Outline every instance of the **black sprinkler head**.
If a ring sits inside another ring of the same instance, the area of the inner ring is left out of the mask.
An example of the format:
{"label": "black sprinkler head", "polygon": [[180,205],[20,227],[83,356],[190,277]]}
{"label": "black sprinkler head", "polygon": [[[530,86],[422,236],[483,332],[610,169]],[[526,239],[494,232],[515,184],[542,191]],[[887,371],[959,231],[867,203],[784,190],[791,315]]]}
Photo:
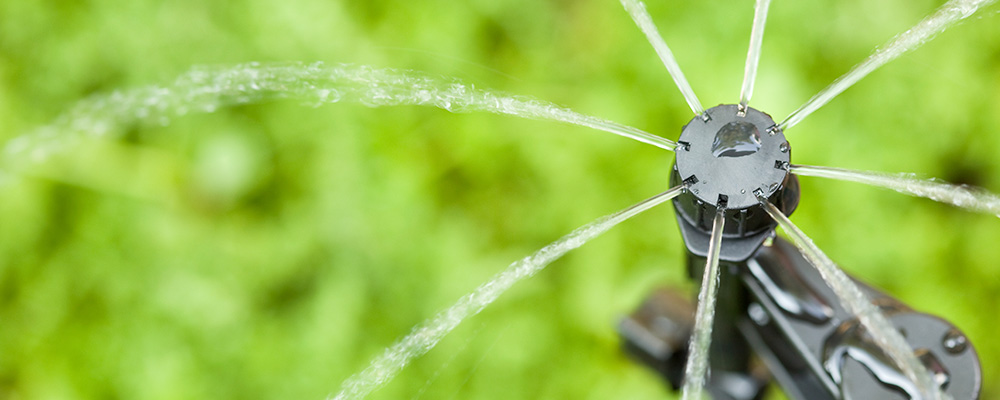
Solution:
{"label": "black sprinkler head", "polygon": [[789,173],[790,146],[782,132],[769,115],[752,108],[732,104],[716,106],[695,117],[684,127],[680,139],[670,185],[687,184],[687,191],[673,200],[683,239],[689,252],[702,257],[707,255],[712,219],[719,207],[725,208],[726,221],[723,238],[726,244],[721,247],[720,260],[736,262],[747,260],[774,230],[776,224],[762,208],[759,198],[767,198],[787,215],[794,211],[799,199],[799,187],[796,177]]}

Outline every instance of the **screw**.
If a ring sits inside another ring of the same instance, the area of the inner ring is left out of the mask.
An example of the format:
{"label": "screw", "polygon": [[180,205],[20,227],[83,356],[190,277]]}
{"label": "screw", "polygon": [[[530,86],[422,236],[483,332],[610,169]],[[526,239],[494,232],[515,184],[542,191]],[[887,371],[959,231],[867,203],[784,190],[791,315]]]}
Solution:
{"label": "screw", "polygon": [[968,346],[968,340],[961,332],[956,329],[950,329],[945,335],[942,340],[942,343],[944,347],[949,353],[958,354],[966,350]]}

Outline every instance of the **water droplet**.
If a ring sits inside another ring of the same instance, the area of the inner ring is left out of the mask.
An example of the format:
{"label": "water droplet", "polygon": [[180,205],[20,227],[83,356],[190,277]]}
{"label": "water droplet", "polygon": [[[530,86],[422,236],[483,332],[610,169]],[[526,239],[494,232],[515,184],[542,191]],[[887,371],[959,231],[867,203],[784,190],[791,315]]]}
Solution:
{"label": "water droplet", "polygon": [[757,325],[762,326],[769,324],[770,319],[766,312],[760,304],[756,303],[752,303],[748,308],[748,314],[750,317]]}
{"label": "water droplet", "polygon": [[739,157],[755,153],[760,149],[761,145],[760,133],[756,126],[750,123],[739,121],[735,121],[724,125],[717,133],[714,139],[712,147],[712,152],[715,157]]}
{"label": "water droplet", "polygon": [[820,295],[804,282],[794,269],[785,269],[781,267],[782,261],[774,261],[788,257],[779,249],[773,256],[769,255],[761,256],[758,262],[750,262],[746,264],[747,270],[756,280],[777,308],[792,317],[819,325],[828,322],[833,315],[833,311],[826,303]]}
{"label": "water droplet", "polygon": [[921,398],[919,389],[895,364],[883,348],[878,345],[871,334],[856,320],[843,324],[825,341],[823,352],[823,365],[833,381],[843,388],[845,388],[844,373],[848,365],[847,359],[852,359],[867,368],[877,381],[883,385],[900,389],[907,394],[909,398]]}

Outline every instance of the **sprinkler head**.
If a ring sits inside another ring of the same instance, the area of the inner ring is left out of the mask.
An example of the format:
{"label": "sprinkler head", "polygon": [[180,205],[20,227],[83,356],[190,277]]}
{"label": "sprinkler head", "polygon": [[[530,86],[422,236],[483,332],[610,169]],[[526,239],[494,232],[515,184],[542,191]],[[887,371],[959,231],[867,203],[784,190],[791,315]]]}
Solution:
{"label": "sprinkler head", "polygon": [[752,108],[732,104],[717,106],[694,118],[684,127],[680,136],[671,184],[687,184],[687,192],[673,200],[682,235],[689,252],[702,257],[707,255],[712,219],[719,207],[724,207],[727,220],[723,234],[725,243],[721,248],[720,259],[736,262],[747,260],[773,231],[776,224],[761,207],[758,197],[766,198],[784,212],[790,214],[798,204],[799,191],[797,179],[789,173],[790,147],[784,135],[769,115]]}

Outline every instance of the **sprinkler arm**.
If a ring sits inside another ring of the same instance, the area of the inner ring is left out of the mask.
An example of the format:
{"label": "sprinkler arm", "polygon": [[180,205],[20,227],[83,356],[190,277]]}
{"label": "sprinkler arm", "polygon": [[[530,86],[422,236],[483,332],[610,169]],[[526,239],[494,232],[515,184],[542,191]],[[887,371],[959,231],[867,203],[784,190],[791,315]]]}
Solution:
{"label": "sprinkler arm", "polygon": [[[716,322],[711,351],[711,377],[707,389],[715,399],[760,399],[767,383],[773,379],[791,399],[919,399],[912,386],[841,304],[816,271],[795,247],[772,233],[753,256],[742,262],[723,263]],[[916,311],[897,300],[862,283],[867,295],[900,330],[938,383],[955,400],[978,399],[982,376],[979,359],[971,343],[954,325],[938,317]],[[619,328],[627,352],[656,370],[676,389],[681,382],[694,307],[675,291],[661,290],[656,292],[635,312],[622,320]],[[688,263],[691,276],[698,276],[704,263],[704,257],[689,253]]]}

